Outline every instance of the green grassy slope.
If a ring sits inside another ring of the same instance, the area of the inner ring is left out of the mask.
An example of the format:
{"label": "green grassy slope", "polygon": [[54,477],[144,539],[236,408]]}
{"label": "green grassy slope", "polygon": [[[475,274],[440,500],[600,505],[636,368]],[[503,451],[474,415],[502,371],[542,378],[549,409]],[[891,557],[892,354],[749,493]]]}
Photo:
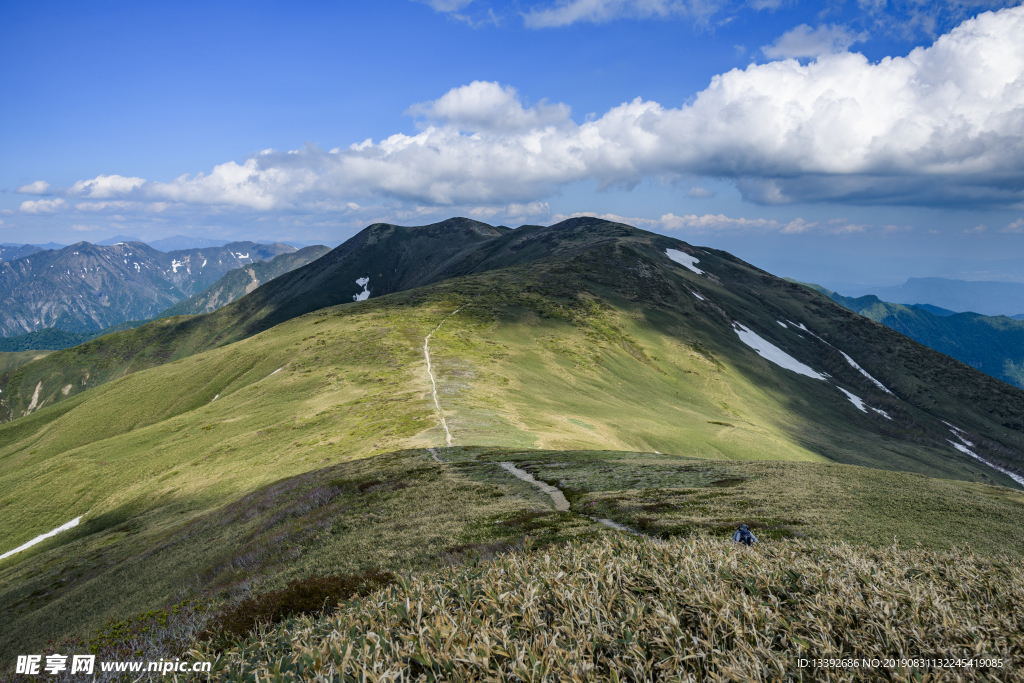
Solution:
{"label": "green grassy slope", "polygon": [[[0,390],[6,398],[0,405],[0,422],[24,416],[38,386],[40,391],[37,405],[45,402],[50,405],[117,377],[155,366],[242,339],[297,316],[328,306],[351,302],[362,289],[355,280],[371,275],[369,286],[372,295],[412,288],[438,279],[448,262],[507,232],[509,228],[496,228],[468,219],[454,219],[414,229],[376,223],[316,261],[271,280],[245,296],[209,314],[161,319],[122,335],[116,335],[99,343],[85,344],[24,368],[21,372],[0,374]],[[70,395],[62,390],[71,384]]]}
{"label": "green grassy slope", "polygon": [[14,369],[32,361],[42,359],[50,352],[46,350],[31,350],[7,352],[0,351],[0,372],[5,372]]}
{"label": "green grassy slope", "polygon": [[[83,526],[0,563],[0,607],[15,639],[59,632],[61,615],[82,614],[75,628],[170,600],[181,587],[237,589],[249,582],[321,571],[343,557],[390,566],[426,567],[459,545],[515,543],[483,532],[479,520],[534,509],[544,498],[495,469],[488,455],[469,468],[454,454],[438,490],[474,491],[472,505],[451,507],[451,527],[429,542],[434,507],[422,512],[419,525],[407,521],[417,498],[397,485],[428,459],[422,450],[395,460],[351,461],[392,451],[444,446],[422,351],[428,332],[439,402],[457,447],[512,449],[495,457],[521,460],[545,478],[560,482],[557,463],[574,462],[566,487],[572,500],[660,535],[722,529],[744,516],[774,531],[875,542],[893,533],[954,545],[977,537],[986,548],[1020,544],[1009,521],[1019,519],[1020,500],[1011,479],[954,449],[945,420],[960,427],[983,457],[1011,468],[1020,466],[1022,393],[799,287],[782,281],[730,256],[615,224],[569,224],[563,252],[405,292],[308,313],[242,340],[164,363],[183,349],[177,330],[206,316],[152,323],[137,346],[111,347],[138,330],[70,350],[93,363],[107,353],[109,382],[40,407],[0,428],[0,519],[5,551],[83,514]],[[313,512],[325,503],[283,495],[263,506],[256,491],[290,476],[357,510],[356,537]],[[829,379],[812,379],[770,363],[739,340],[735,320]],[[594,531],[577,517],[530,519],[521,524],[562,538]],[[390,524],[405,552],[359,555],[361,534],[381,534]],[[550,455],[535,459],[534,451],[616,450],[638,453],[626,464]],[[360,484],[376,480],[393,503],[356,505]],[[678,477],[663,461],[677,456],[716,459]],[[698,258],[702,276],[667,259],[665,248],[685,249]],[[130,353],[150,355],[156,367],[132,373],[121,362]],[[844,388],[890,416],[858,410],[837,387]],[[894,393],[886,393],[846,362],[842,350]],[[337,465],[345,471],[326,480],[306,473]],[[726,497],[682,492],[708,488],[744,492]],[[168,331],[163,348],[151,341],[160,329]],[[845,513],[856,523],[834,529]],[[551,237],[540,228],[522,238]],[[250,510],[238,518],[225,504]],[[855,471],[828,462],[873,467]],[[190,523],[207,530],[193,538]],[[140,588],[143,576],[162,577]]]}

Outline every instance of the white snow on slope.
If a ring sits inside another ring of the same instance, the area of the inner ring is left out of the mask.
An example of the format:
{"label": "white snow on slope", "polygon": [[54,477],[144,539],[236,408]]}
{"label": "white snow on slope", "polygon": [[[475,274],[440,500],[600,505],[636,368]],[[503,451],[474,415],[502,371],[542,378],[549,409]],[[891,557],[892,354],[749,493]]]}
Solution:
{"label": "white snow on slope", "polygon": [[364,277],[356,280],[356,284],[364,288],[362,292],[353,295],[353,300],[357,302],[359,301],[363,301],[369,298],[370,294],[370,290],[368,288],[369,277]]}
{"label": "white snow on slope", "polygon": [[705,299],[705,298],[696,292],[691,290],[691,293],[697,298],[702,301],[706,300]]}
{"label": "white snow on slope", "polygon": [[704,272],[693,265],[697,263],[700,260],[684,252],[673,249],[666,250],[666,255],[673,261],[698,274],[704,274]]}
{"label": "white snow on slope", "polygon": [[994,469],[1008,476],[1020,485],[1024,486],[1024,477],[1018,475],[985,460],[963,445],[947,440],[957,450],[974,458]]}
{"label": "white snow on slope", "polygon": [[776,321],[779,325],[783,327],[788,329],[788,327],[784,322],[780,321]]}
{"label": "white snow on slope", "polygon": [[236,256],[240,259],[246,259],[250,258],[248,253],[244,254],[240,253],[237,253]]}
{"label": "white snow on slope", "polygon": [[0,560],[7,558],[36,544],[59,533],[77,526],[82,518],[80,516],[64,524],[47,533],[38,536],[18,547],[1,555]]}
{"label": "white snow on slope", "polygon": [[738,335],[743,342],[752,348],[768,361],[802,375],[821,380],[825,380],[825,376],[802,363],[740,324],[734,323]]}
{"label": "white snow on slope", "polygon": [[184,266],[184,263],[180,262],[176,260],[172,260],[172,268],[174,273],[176,273],[178,268]]}
{"label": "white snow on slope", "polygon": [[867,413],[869,410],[888,419],[892,419],[890,415],[883,410],[866,405],[861,398],[840,387],[835,387],[838,389],[861,411]]}
{"label": "white snow on slope", "polygon": [[845,358],[848,363],[878,387],[887,393],[893,395],[891,391],[860,366],[848,355],[840,350],[839,353]]}
{"label": "white snow on slope", "polygon": [[867,410],[863,402],[860,398],[848,391],[840,387],[837,387],[860,411],[867,413]]}

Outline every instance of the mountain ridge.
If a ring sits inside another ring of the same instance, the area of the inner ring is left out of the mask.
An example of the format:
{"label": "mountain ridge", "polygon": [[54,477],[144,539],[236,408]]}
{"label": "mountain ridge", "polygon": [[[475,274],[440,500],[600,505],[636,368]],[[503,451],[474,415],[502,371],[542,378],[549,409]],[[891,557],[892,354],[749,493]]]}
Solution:
{"label": "mountain ridge", "polygon": [[96,332],[125,321],[151,318],[172,305],[211,285],[232,268],[295,250],[284,245],[260,245],[249,242],[237,242],[218,248],[163,253],[139,242],[102,246],[81,242],[59,250],[39,251],[15,260],[0,262],[0,336],[13,336],[52,327],[72,332]]}

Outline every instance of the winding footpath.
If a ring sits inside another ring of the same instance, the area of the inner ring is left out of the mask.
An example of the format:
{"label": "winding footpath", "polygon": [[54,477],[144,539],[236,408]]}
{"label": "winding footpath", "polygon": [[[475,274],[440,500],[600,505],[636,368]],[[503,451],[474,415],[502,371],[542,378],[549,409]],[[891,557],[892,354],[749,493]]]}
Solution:
{"label": "winding footpath", "polygon": [[[515,466],[512,462],[500,462],[500,466],[519,479],[530,484],[551,497],[556,512],[569,512],[570,504],[562,491],[551,485],[537,479],[528,472]],[[450,448],[453,444],[453,439],[438,398],[436,380],[433,374],[429,346],[430,339],[448,319],[457,313],[465,306],[460,306],[442,320],[425,338],[423,350],[428,372],[432,386],[432,394],[439,420],[445,432],[446,445]],[[611,528],[647,538],[651,540],[648,536],[608,519],[603,519],[581,515]],[[437,463],[445,463],[434,447],[426,449]]]}
{"label": "winding footpath", "polygon": [[[432,372],[432,367],[429,349],[429,342],[432,335],[441,328],[446,321],[465,306],[460,306],[442,320],[437,327],[433,330],[425,337],[424,350],[424,354],[426,361],[428,374],[432,384],[432,395],[439,418],[445,432],[446,445],[450,447],[453,443],[452,437],[443,412],[439,403],[435,378]],[[438,459],[435,453],[435,459]]]}

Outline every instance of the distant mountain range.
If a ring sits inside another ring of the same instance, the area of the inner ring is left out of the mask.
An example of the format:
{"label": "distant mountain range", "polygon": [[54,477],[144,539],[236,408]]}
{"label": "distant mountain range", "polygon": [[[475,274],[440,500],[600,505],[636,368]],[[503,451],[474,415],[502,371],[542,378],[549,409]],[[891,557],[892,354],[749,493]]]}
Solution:
{"label": "distant mountain range", "polygon": [[221,247],[175,251],[164,253],[137,241],[104,246],[82,242],[59,250],[42,250],[17,259],[0,263],[0,336],[9,337],[54,327],[73,333],[97,332],[126,321],[150,319],[176,303],[206,289],[231,270],[295,251],[293,247],[281,244],[263,245],[251,242],[234,242]]}
{"label": "distant mountain range", "polygon": [[881,301],[918,306],[928,305],[953,312],[971,312],[989,316],[1003,315],[1021,319],[1024,315],[1024,283],[958,280],[934,277],[921,278],[910,278],[902,285],[890,287],[866,288],[850,292],[856,296],[876,295]]}
{"label": "distant mountain range", "polygon": [[928,304],[907,305],[885,302],[874,295],[847,297],[817,285],[807,285],[848,309],[882,324],[920,343],[1014,386],[1024,388],[1024,321],[1006,316],[987,316],[969,312],[960,313]]}

